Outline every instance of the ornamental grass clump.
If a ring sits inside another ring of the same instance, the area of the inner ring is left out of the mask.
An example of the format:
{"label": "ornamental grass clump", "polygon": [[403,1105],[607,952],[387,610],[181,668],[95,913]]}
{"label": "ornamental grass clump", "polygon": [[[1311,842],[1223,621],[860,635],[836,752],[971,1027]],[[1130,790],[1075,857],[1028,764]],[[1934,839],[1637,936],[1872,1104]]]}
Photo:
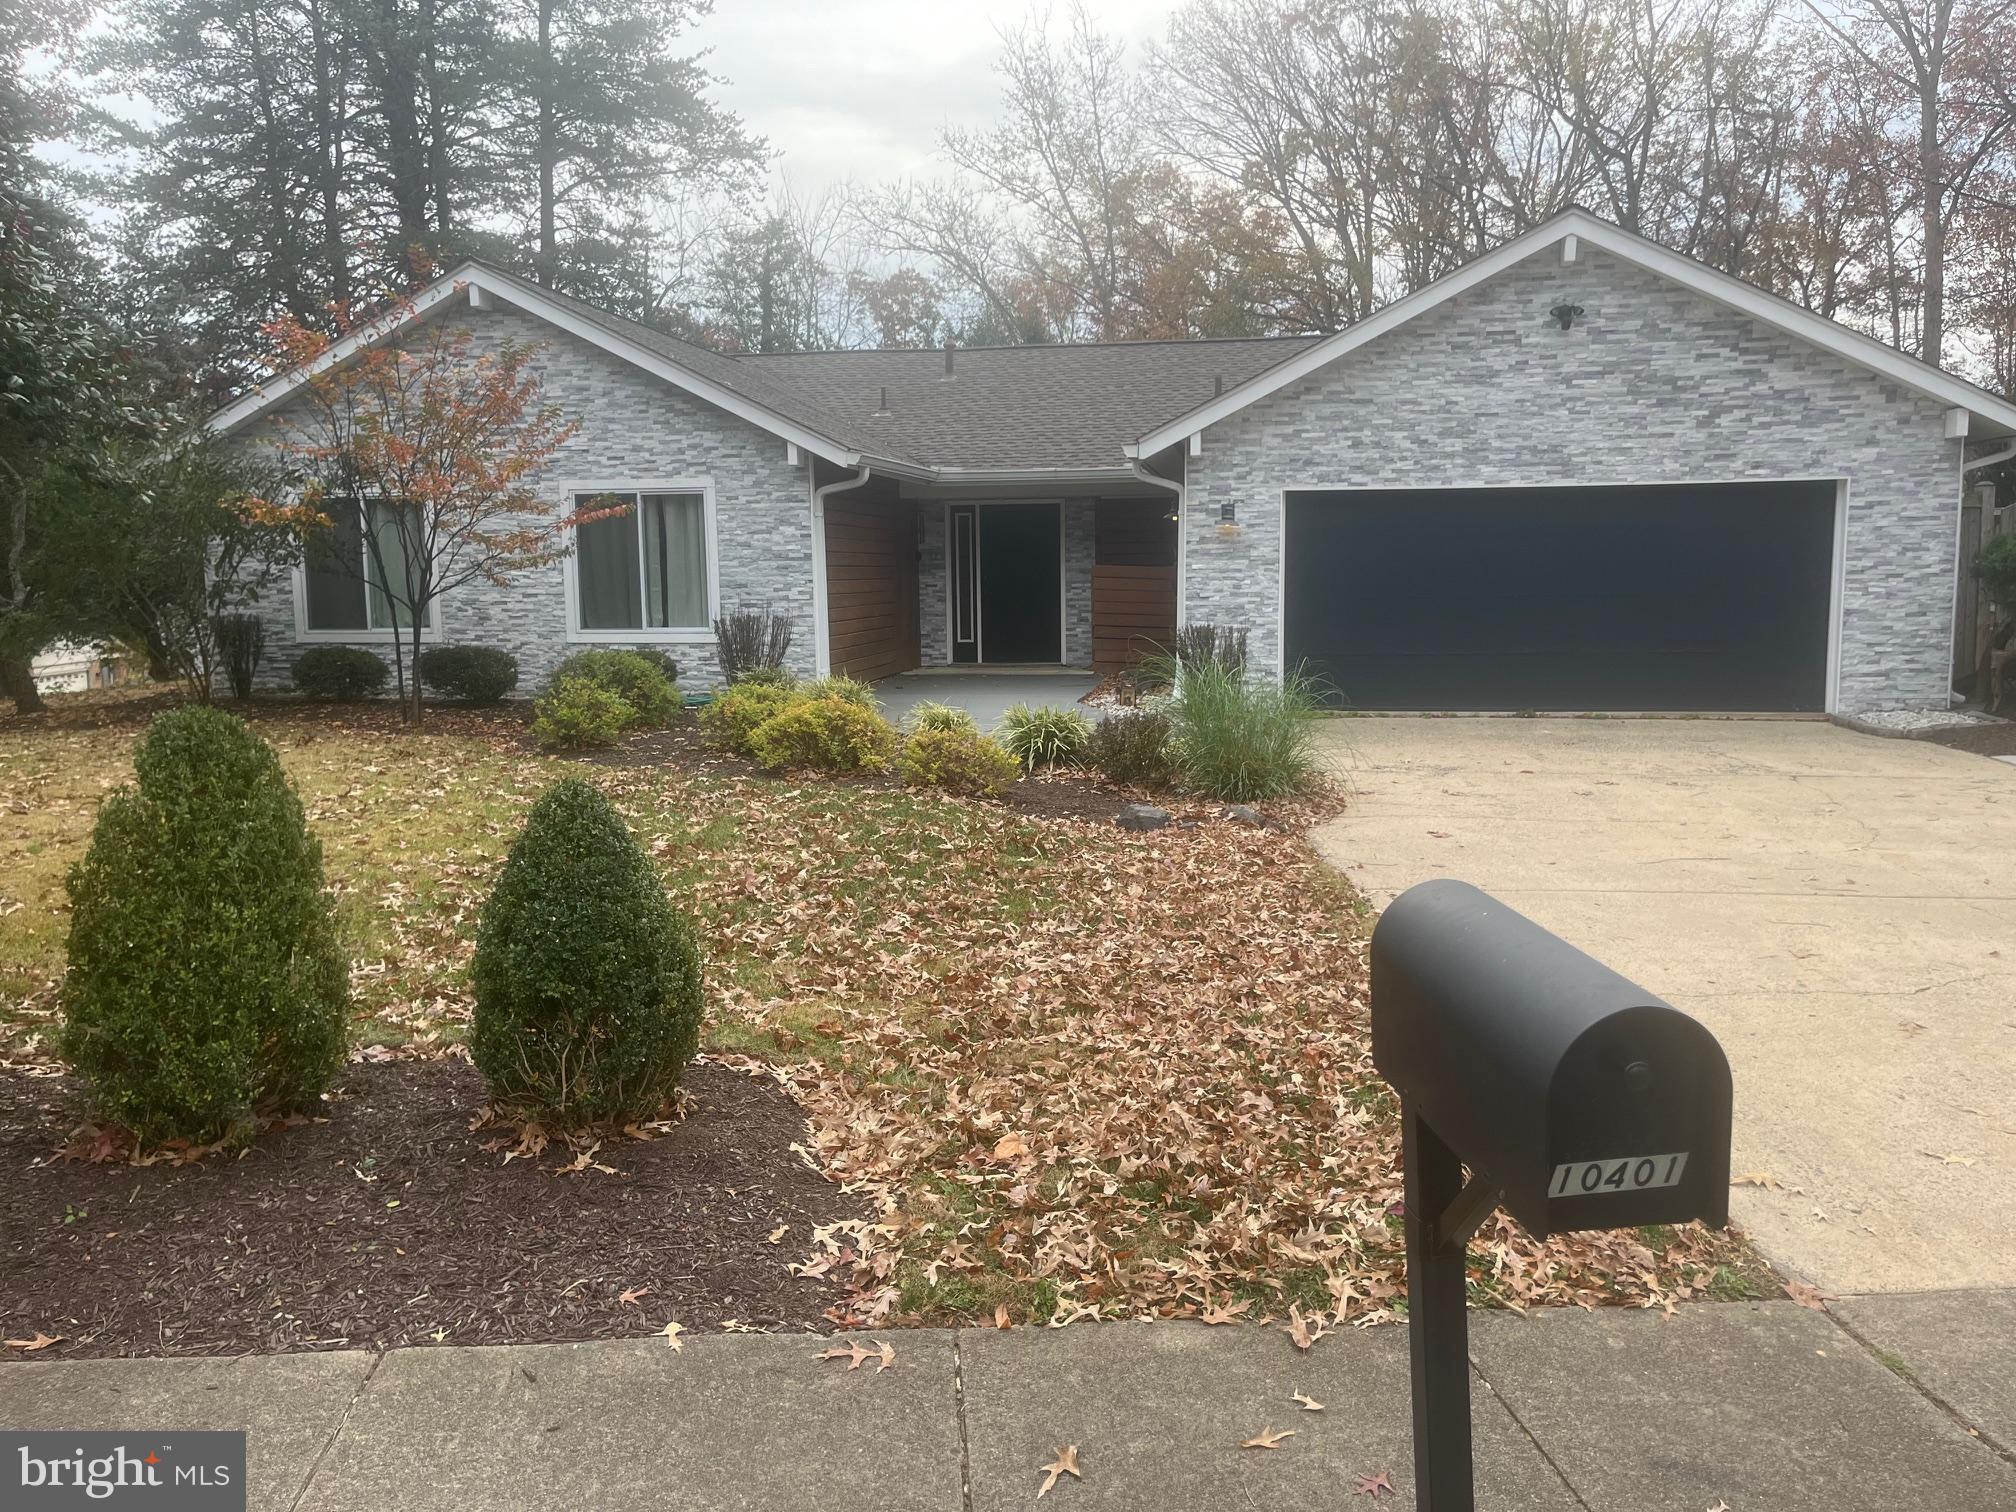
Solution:
{"label": "ornamental grass clump", "polygon": [[939,702],[926,700],[914,706],[908,718],[909,729],[916,734],[931,731],[955,731],[980,734],[974,715],[965,709]]}
{"label": "ornamental grass clump", "polygon": [[1220,660],[1205,660],[1182,667],[1180,677],[1168,668],[1175,686],[1166,708],[1176,771],[1185,787],[1230,803],[1282,797],[1306,787],[1317,771],[1314,750],[1315,723],[1321,713],[1320,685],[1297,668],[1277,682],[1252,677]]}
{"label": "ornamental grass clump", "polygon": [[666,1105],[697,1048],[703,1013],[702,972],[697,936],[688,917],[670,902],[653,863],[606,796],[585,781],[570,778],[549,789],[534,805],[479,919],[471,976],[475,1002],[471,1054],[497,1102],[564,1128],[652,1116]]}
{"label": "ornamental grass clump", "polygon": [[343,1065],[349,1003],[347,969],[324,884],[320,847],[274,752],[235,717],[214,708],[188,707],[156,717],[135,752],[137,785],[114,792],[100,810],[88,852],[67,878],[71,915],[60,1044],[102,1118],[129,1130],[143,1145],[177,1139],[202,1146],[245,1129],[255,1113],[292,1111],[314,1104]]}
{"label": "ornamental grass clump", "polygon": [[1028,769],[1074,763],[1082,757],[1091,732],[1089,722],[1075,711],[1051,707],[1039,707],[1017,704],[1004,714],[999,739],[1004,748]]}

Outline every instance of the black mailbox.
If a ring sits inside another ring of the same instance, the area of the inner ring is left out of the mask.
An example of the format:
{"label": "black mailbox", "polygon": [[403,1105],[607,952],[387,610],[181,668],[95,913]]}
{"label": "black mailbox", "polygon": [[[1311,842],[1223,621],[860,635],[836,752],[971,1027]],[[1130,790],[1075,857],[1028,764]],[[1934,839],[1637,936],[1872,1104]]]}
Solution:
{"label": "black mailbox", "polygon": [[1533,1235],[1699,1219],[1719,1226],[1727,1222],[1732,1079],[1719,1044],[1698,1022],[1474,887],[1442,879],[1415,886],[1390,905],[1376,927],[1370,951],[1373,1053],[1377,1070],[1473,1171],[1489,1174],[1503,1206]]}
{"label": "black mailbox", "polygon": [[1698,1220],[1726,1224],[1732,1088],[1726,1057],[1699,1023],[1471,885],[1441,879],[1414,886],[1388,906],[1373,934],[1370,957],[1373,1057],[1402,1102],[1417,1506],[1424,1512],[1473,1512],[1464,1248],[1479,1223],[1500,1203],[1536,1238],[1564,1231]]}

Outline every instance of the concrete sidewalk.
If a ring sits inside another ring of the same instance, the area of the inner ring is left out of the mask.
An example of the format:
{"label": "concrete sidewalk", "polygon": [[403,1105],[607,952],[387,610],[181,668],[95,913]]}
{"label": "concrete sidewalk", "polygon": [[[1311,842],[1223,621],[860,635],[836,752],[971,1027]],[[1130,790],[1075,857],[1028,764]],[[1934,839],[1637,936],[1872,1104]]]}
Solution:
{"label": "concrete sidewalk", "polygon": [[[1333,1334],[1302,1355],[1276,1328],[1108,1324],[1054,1330],[891,1331],[892,1369],[813,1358],[832,1341],[806,1336],[701,1336],[674,1352],[661,1340],[212,1360],[0,1364],[0,1426],[12,1428],[248,1428],[251,1506],[270,1512],[405,1512],[663,1508],[985,1512],[1030,1506],[1056,1446],[1075,1443],[1084,1479],[1062,1481],[1045,1506],[1148,1511],[1356,1506],[1360,1477],[1390,1479],[1381,1507],[1413,1507],[1405,1331],[1394,1328]],[[1479,1505],[1497,1512],[1701,1512],[1723,1502],[1731,1512],[1987,1512],[2016,1505],[2016,1293],[1946,1293],[1848,1300],[1831,1317],[1787,1303],[1695,1305],[1672,1317],[1622,1311],[1472,1318]],[[1274,1451],[1238,1447],[1266,1427],[1295,1432]],[[1295,1392],[1325,1404],[1321,1413],[1300,1409]]]}

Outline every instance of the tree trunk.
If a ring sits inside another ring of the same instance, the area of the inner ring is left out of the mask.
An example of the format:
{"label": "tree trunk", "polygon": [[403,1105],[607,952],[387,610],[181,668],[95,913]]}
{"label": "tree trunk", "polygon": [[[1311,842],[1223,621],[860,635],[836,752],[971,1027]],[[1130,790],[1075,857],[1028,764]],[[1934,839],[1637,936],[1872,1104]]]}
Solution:
{"label": "tree trunk", "polygon": [[557,123],[553,96],[557,86],[552,55],[552,21],[554,0],[538,0],[538,54],[535,71],[539,89],[536,150],[539,205],[539,247],[536,278],[543,288],[555,287],[558,265],[556,187]]}
{"label": "tree trunk", "polygon": [[1922,184],[1923,276],[1920,357],[1937,366],[1942,360],[1945,269],[1945,239],[1943,166],[1939,142],[1939,85],[1936,77],[1921,85],[1919,151]]}
{"label": "tree trunk", "polygon": [[7,656],[0,659],[0,691],[13,698],[16,713],[23,715],[45,712],[47,708],[34,681],[31,658],[26,656]]}

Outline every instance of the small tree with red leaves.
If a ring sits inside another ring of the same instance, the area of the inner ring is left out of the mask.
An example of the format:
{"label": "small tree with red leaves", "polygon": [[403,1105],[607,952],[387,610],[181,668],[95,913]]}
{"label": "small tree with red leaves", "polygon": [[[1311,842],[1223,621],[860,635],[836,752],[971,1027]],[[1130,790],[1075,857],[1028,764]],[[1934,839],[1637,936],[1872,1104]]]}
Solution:
{"label": "small tree with red leaves", "polygon": [[[332,507],[358,510],[365,553],[353,569],[391,610],[396,681],[406,719],[418,723],[422,710],[417,664],[424,629],[440,596],[477,581],[506,587],[517,575],[556,563],[571,547],[568,531],[611,510],[565,513],[532,484],[544,464],[577,433],[580,423],[544,401],[533,361],[541,348],[507,342],[479,349],[474,331],[446,320],[422,321],[410,296],[362,321],[338,311],[334,338],[287,318],[266,327],[278,368],[303,372],[301,395],[278,418],[279,448],[303,483],[297,509],[307,511],[310,535],[333,528]],[[345,360],[317,368],[331,345],[354,335],[361,343]],[[390,531],[373,522],[387,509],[394,524]]]}

